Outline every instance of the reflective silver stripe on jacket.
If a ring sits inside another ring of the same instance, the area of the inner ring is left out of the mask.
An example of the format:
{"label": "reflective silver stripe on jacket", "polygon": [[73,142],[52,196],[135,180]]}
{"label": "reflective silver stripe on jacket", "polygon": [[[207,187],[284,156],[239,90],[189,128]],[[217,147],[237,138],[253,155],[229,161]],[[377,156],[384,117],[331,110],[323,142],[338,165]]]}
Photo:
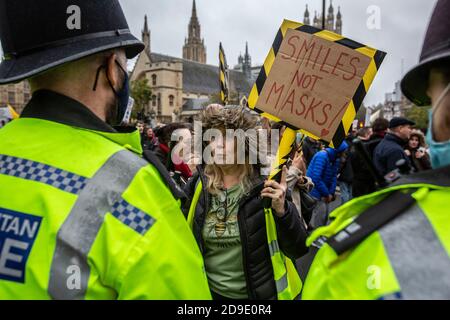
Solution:
{"label": "reflective silver stripe on jacket", "polygon": [[[283,275],[280,279],[276,280],[275,281],[277,292],[280,293],[284,291],[288,286],[287,271],[285,271]],[[277,240],[273,240],[273,241],[269,243],[269,247],[270,253],[272,257],[277,253],[279,253],[284,257],[280,250],[279,245]]]}
{"label": "reflective silver stripe on jacket", "polygon": [[280,252],[280,247],[279,249],[278,241],[276,240],[274,240],[269,243],[269,249],[271,256],[273,256],[277,253]]}
{"label": "reflective silver stripe on jacket", "polygon": [[[97,172],[89,181],[79,196],[70,213],[58,232],[55,250],[51,266],[48,293],[54,299],[83,299],[86,293],[90,271],[87,260],[88,255],[106,214],[116,202],[120,201],[122,195],[140,169],[146,166],[147,162],[127,150],[123,150],[113,155]],[[73,275],[79,273],[81,278],[77,286],[77,281],[73,279]]]}
{"label": "reflective silver stripe on jacket", "polygon": [[428,219],[417,204],[415,205],[406,212],[400,216],[391,223],[385,226],[379,231],[388,255],[401,289],[401,295],[403,299],[450,299],[450,259],[445,249],[436,234]]}
{"label": "reflective silver stripe on jacket", "polygon": [[277,293],[281,293],[282,292],[288,288],[288,284],[287,273],[286,271],[283,276],[279,279],[275,281],[276,283]]}

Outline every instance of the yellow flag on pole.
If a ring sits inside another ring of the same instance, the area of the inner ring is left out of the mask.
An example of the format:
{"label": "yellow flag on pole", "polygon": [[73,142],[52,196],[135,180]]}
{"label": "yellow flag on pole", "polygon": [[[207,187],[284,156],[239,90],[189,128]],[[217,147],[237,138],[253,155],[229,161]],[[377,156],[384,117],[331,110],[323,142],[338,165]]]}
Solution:
{"label": "yellow flag on pole", "polygon": [[11,115],[12,119],[17,119],[19,118],[19,114],[14,110],[12,106],[8,104],[8,109]]}

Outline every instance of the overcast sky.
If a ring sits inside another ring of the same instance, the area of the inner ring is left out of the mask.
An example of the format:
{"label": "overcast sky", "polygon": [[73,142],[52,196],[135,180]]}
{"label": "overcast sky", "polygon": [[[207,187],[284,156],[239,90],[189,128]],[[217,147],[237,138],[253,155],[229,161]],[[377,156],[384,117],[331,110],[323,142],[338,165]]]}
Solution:
{"label": "overcast sky", "polygon": [[[418,61],[428,22],[436,0],[332,0],[336,11],[339,5],[343,16],[343,35],[357,41],[387,52],[388,54],[365,101],[366,106],[384,102],[384,93],[393,91],[395,82],[401,79],[402,67],[402,58],[404,62],[404,73]],[[248,42],[253,64],[262,64],[283,19],[287,19],[302,22],[306,3],[312,16],[315,10],[321,12],[322,0],[196,0],[198,14],[207,50],[207,64],[218,65],[218,50],[219,42],[223,42],[229,66],[235,66],[239,52],[244,53],[246,40]],[[133,33],[140,37],[145,15],[147,13],[151,32],[151,48],[153,52],[168,54],[178,57],[182,57],[182,48],[187,32],[192,6],[192,0],[120,0]],[[371,15],[366,12],[373,4],[381,9],[381,30],[370,30],[367,26],[367,21]],[[330,0],[326,1],[329,7]]]}

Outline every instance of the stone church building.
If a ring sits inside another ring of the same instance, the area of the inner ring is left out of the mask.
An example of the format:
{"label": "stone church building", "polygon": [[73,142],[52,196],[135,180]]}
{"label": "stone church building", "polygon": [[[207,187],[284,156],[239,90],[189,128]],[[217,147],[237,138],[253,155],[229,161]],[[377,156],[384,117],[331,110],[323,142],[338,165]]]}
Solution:
{"label": "stone church building", "polygon": [[[200,111],[205,104],[210,100],[211,96],[218,94],[220,90],[219,75],[219,67],[207,64],[205,41],[201,37],[201,28],[197,13],[196,4],[194,0],[191,17],[188,28],[188,36],[185,41],[182,51],[183,59],[153,52],[151,46],[151,36],[146,15],[142,35],[142,40],[146,46],[144,52],[140,54],[130,77],[132,81],[146,77],[152,90],[152,99],[143,112],[148,115],[154,113],[157,121],[167,123],[175,121],[184,121],[189,119]],[[253,83],[246,73],[236,70],[229,70],[231,93],[241,97],[249,93]]]}
{"label": "stone church building", "polygon": [[[334,8],[331,0],[330,4],[325,17],[325,29],[336,33],[342,35],[342,30],[343,22],[342,15],[340,11],[340,7],[338,7],[338,11],[336,15],[335,14]],[[319,15],[315,10],[314,15],[312,21],[311,18],[310,13],[308,9],[308,4],[306,7],[304,14],[304,24],[310,25],[318,28],[322,28],[322,19],[323,15],[319,13]]]}

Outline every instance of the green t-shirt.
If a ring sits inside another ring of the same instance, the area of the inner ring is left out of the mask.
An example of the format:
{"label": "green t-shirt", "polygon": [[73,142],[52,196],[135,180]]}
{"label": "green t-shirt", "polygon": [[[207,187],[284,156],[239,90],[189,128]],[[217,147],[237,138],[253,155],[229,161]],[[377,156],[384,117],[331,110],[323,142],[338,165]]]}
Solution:
{"label": "green t-shirt", "polygon": [[239,202],[244,192],[239,184],[233,187],[222,191],[217,195],[212,195],[211,200],[210,209],[206,216],[206,220],[203,230],[203,236],[205,247],[204,257],[208,280],[211,290],[223,296],[234,299],[248,299],[245,276],[243,266],[242,247],[237,216],[239,207]]}

